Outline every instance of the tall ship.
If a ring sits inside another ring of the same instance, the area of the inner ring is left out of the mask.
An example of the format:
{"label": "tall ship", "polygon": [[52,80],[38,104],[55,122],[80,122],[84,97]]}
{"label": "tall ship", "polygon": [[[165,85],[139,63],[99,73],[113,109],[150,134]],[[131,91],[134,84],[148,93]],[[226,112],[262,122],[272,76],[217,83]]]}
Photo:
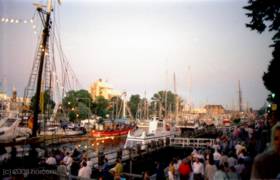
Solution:
{"label": "tall ship", "polygon": [[[66,96],[67,91],[75,89],[80,85],[61,47],[60,33],[58,30],[54,15],[57,10],[55,1],[48,0],[47,4],[33,3],[36,9],[36,12],[31,19],[15,19],[6,18],[5,23],[12,22],[27,24],[32,23],[34,33],[38,39],[32,67],[28,82],[24,92],[24,97],[21,102],[15,101],[16,107],[15,115],[11,116],[12,115],[2,116],[0,113],[0,143],[16,141],[14,139],[21,138],[40,139],[40,136],[55,135],[75,135],[85,133],[76,127],[72,128],[69,126],[62,126],[60,120],[56,117],[56,113],[61,110],[62,99]],[[35,28],[43,26],[40,30]],[[60,6],[61,1],[59,0],[57,2]],[[4,113],[11,114],[10,112]]]}

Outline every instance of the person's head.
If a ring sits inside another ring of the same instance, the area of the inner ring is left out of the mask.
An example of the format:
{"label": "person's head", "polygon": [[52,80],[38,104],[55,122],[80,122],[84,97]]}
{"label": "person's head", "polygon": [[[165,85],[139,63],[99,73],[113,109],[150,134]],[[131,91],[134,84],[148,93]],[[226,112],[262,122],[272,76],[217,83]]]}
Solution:
{"label": "person's head", "polygon": [[223,171],[224,171],[224,165],[221,164],[217,166],[217,169]]}
{"label": "person's head", "polygon": [[87,163],[84,161],[83,160],[82,166],[85,167],[87,166]]}
{"label": "person's head", "polygon": [[276,151],[276,152],[280,154],[280,122],[279,122],[275,124],[272,129],[271,137],[271,141],[272,149]]}
{"label": "person's head", "polygon": [[150,178],[150,172],[148,170],[144,172],[144,178],[142,179],[146,180],[149,180]]}
{"label": "person's head", "polygon": [[213,153],[211,153],[210,152],[208,161],[210,165],[214,165],[214,162]]}
{"label": "person's head", "polygon": [[119,158],[117,158],[116,161],[116,163],[121,163],[121,159]]}

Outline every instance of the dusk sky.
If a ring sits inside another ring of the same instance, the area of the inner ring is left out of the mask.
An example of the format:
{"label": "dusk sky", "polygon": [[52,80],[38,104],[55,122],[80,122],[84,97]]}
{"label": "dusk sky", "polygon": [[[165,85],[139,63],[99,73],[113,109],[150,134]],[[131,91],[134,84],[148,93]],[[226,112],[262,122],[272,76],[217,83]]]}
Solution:
{"label": "dusk sky", "polygon": [[[59,25],[59,30],[61,34],[62,48],[84,89],[88,89],[90,84],[100,78],[108,81],[116,90],[125,91],[129,94],[139,94],[144,95],[144,91],[149,98],[157,91],[166,89],[173,90],[173,72],[176,73],[178,94],[188,101],[190,96],[192,102],[197,106],[208,104],[221,104],[228,108],[237,107],[238,87],[238,81],[240,79],[244,102],[255,108],[260,108],[265,102],[268,92],[263,85],[262,76],[271,58],[272,49],[270,47],[272,34],[266,32],[261,35],[245,27],[245,23],[250,21],[245,15],[246,11],[241,8],[247,4],[247,0],[133,0],[87,0],[78,1],[70,0],[64,0],[62,4],[56,11],[56,20]],[[35,52],[37,37],[33,32],[31,24],[27,23],[12,24],[0,22],[0,80],[5,80],[5,88],[10,92],[14,84],[21,96],[30,74]],[[30,19],[34,15],[35,9],[32,4],[36,1],[22,0],[0,0],[0,18],[7,18]]]}

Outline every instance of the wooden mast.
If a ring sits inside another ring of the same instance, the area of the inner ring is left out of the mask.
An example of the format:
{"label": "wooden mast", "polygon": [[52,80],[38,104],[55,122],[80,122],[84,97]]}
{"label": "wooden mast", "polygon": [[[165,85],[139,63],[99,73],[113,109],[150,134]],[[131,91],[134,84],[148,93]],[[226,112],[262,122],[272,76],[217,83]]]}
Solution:
{"label": "wooden mast", "polygon": [[36,89],[35,96],[35,100],[34,119],[32,131],[32,137],[36,137],[38,128],[38,118],[40,107],[39,108],[40,102],[40,98],[41,86],[43,69],[45,57],[45,54],[47,50],[47,45],[49,38],[50,27],[51,7],[51,0],[48,0],[48,4],[47,11],[45,11],[41,8],[43,7],[37,7],[37,11],[43,16],[46,15],[45,20],[45,22],[43,17],[42,19],[44,27],[42,34],[42,43],[39,47],[39,51],[41,51],[39,65],[38,75]]}

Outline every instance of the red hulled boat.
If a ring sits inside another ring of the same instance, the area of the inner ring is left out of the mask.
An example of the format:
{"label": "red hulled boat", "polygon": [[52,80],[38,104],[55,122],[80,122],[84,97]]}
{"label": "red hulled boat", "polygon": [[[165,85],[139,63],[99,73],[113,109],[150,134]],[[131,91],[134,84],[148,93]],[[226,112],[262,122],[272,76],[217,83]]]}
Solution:
{"label": "red hulled boat", "polygon": [[120,136],[124,136],[124,135],[126,136],[131,128],[122,128],[124,129],[120,129],[106,130],[92,130],[91,132],[91,136],[96,137],[105,137]]}

